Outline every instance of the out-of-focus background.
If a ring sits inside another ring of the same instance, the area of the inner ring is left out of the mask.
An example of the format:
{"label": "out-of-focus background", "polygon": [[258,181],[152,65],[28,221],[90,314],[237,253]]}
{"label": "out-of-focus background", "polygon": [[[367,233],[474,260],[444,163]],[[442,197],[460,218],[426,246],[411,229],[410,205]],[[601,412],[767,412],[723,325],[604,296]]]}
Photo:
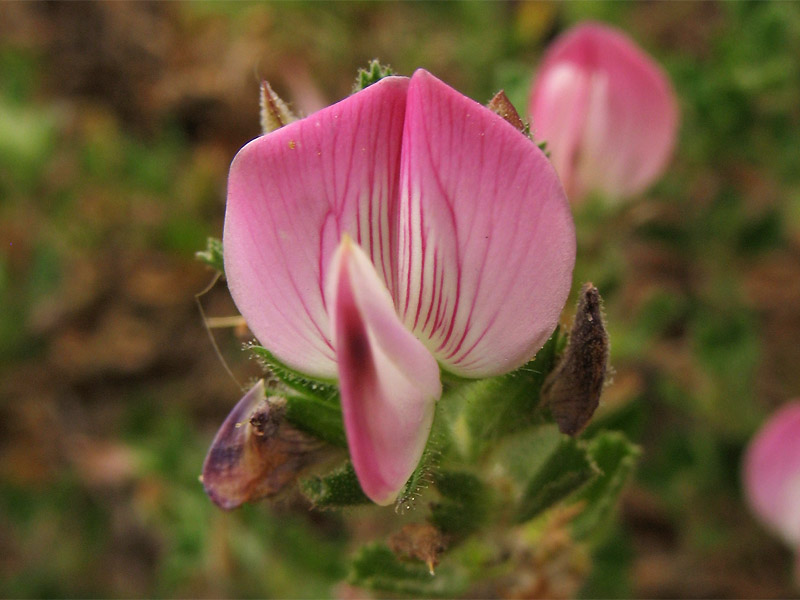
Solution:
{"label": "out-of-focus background", "polygon": [[[421,66],[482,103],[502,87],[523,114],[538,59],[550,39],[573,23],[592,17],[622,28],[665,67],[677,89],[683,122],[676,154],[667,175],[641,198],[615,209],[592,202],[575,210],[580,242],[576,281],[593,280],[604,296],[616,375],[602,406],[644,451],[634,480],[622,497],[618,525],[595,555],[594,570],[581,594],[588,597],[785,597],[793,594],[791,553],[757,524],[743,503],[739,478],[742,447],[767,414],[800,390],[800,4],[759,2],[531,3],[0,3],[0,596],[242,596],[317,597],[354,592],[341,586],[353,514],[311,512],[292,498],[224,513],[210,503],[197,479],[207,445],[241,392],[214,353],[193,296],[210,282],[213,273],[192,258],[208,237],[221,235],[227,168],[237,149],[258,134],[258,81],[264,78],[301,113],[307,113],[348,95],[357,69],[376,57],[404,75]],[[231,329],[219,329],[216,340],[241,382],[258,372]],[[222,283],[201,299],[209,317],[236,314]]]}

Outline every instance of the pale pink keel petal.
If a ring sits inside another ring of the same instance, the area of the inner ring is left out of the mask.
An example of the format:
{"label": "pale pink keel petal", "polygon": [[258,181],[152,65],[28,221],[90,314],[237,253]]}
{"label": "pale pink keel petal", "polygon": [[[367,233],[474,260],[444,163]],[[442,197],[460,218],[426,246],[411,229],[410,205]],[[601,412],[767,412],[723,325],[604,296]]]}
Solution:
{"label": "pale pink keel petal", "polygon": [[546,54],[532,90],[529,112],[535,139],[547,141],[551,156],[569,194],[576,199],[593,190],[601,192],[612,198],[621,198],[641,192],[662,173],[671,155],[677,130],[678,115],[677,104],[670,82],[659,66],[621,32],[601,24],[590,23],[577,26],[560,37]]}
{"label": "pale pink keel petal", "polygon": [[223,239],[226,276],[233,299],[259,341],[289,366],[314,376],[335,377],[336,366],[324,296],[325,272],[342,235],[348,232],[365,250],[377,267],[379,278],[391,286],[393,279],[391,260],[396,210],[399,165],[408,78],[389,77],[334,105],[249,143],[238,153],[231,167]]}
{"label": "pale pink keel petal", "polygon": [[342,408],[351,459],[363,490],[368,497],[378,504],[384,505],[393,502],[419,462],[432,424],[435,403],[442,393],[438,365],[426,348],[405,328],[396,315],[390,295],[367,255],[346,236],[334,257],[327,290],[328,305],[331,312],[333,338],[338,364]]}
{"label": "pale pink keel petal", "polygon": [[746,495],[755,513],[772,529],[796,549],[800,544],[800,399],[784,406],[771,417],[751,441],[744,459],[744,479]]}
{"label": "pale pink keel petal", "polygon": [[400,265],[396,303],[402,319],[447,370],[466,376],[477,377],[508,372],[529,360],[553,332],[569,291],[576,252],[574,227],[569,206],[554,169],[539,148],[502,118],[462,95],[421,69],[414,74],[409,89],[402,157],[399,238]]}

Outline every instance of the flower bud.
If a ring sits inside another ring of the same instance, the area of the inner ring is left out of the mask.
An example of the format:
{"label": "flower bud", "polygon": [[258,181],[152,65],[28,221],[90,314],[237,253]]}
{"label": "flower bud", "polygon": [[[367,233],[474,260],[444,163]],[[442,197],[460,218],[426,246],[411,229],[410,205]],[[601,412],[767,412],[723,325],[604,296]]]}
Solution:
{"label": "flower bud", "polygon": [[[800,559],[800,399],[785,405],[768,420],[753,438],[745,454],[743,469],[744,491],[751,507],[760,520],[796,550]],[[800,560],[795,563],[797,580],[800,584]]]}
{"label": "flower bud", "polygon": [[678,122],[678,109],[670,82],[658,65],[621,32],[601,24],[587,23],[578,26],[562,35],[547,51],[532,88],[529,110],[534,140],[546,142],[553,163],[571,200],[577,201],[590,192],[598,192],[615,201],[640,193],[662,174],[672,153]]}
{"label": "flower bud", "polygon": [[581,290],[578,305],[567,348],[562,359],[546,380],[542,389],[542,397],[549,406],[561,432],[570,435],[577,435],[588,423],[598,406],[608,368],[609,342],[603,321],[601,299],[597,288],[590,283],[585,283]]}
{"label": "flower bud", "polygon": [[275,495],[295,480],[301,470],[317,461],[322,445],[319,441],[292,427],[285,419],[285,399],[277,397],[266,397],[265,383],[261,379],[236,405],[220,428],[206,457],[201,478],[206,492],[214,503],[226,510],[234,509],[244,503]]}

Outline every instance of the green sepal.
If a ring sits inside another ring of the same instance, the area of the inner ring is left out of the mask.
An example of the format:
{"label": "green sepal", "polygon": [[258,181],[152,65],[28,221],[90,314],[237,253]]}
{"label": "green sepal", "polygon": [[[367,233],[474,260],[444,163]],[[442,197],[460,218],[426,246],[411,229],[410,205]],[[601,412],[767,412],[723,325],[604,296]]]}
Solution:
{"label": "green sepal", "polygon": [[435,575],[431,575],[427,567],[419,562],[407,562],[399,560],[386,545],[378,543],[365,546],[359,550],[353,560],[347,582],[360,587],[387,592],[404,596],[431,597],[457,597],[463,595],[467,589],[469,582],[466,570],[453,564],[441,565],[436,569]]}
{"label": "green sepal", "polygon": [[316,508],[333,508],[367,504],[371,502],[362,490],[351,462],[347,460],[343,465],[324,476],[313,476],[300,480],[300,490]]}
{"label": "green sepal", "polygon": [[468,460],[475,460],[499,439],[510,434],[543,422],[544,413],[539,410],[541,388],[545,379],[555,365],[558,348],[564,345],[564,336],[557,330],[533,359],[520,368],[506,375],[462,384],[449,391],[448,395],[464,407],[456,417],[453,426],[455,441]]}
{"label": "green sepal", "polygon": [[426,446],[417,466],[399,494],[396,503],[396,508],[399,512],[410,509],[425,488],[429,487],[435,477],[441,457],[447,454],[450,438],[449,423],[443,416],[443,404],[441,400],[437,405],[432,428],[428,438]]}
{"label": "green sepal", "polygon": [[286,394],[286,417],[288,421],[298,428],[337,447],[347,448],[347,444],[341,409],[337,403],[319,400],[320,398]]}
{"label": "green sepal", "polygon": [[528,483],[516,509],[515,521],[522,523],[530,520],[573,494],[597,478],[601,472],[592,460],[585,444],[567,436],[563,436],[558,445],[535,475]]}
{"label": "green sepal", "polygon": [[248,347],[275,377],[298,395],[309,398],[318,400],[335,406],[339,406],[339,392],[334,382],[314,379],[289,367],[276,358],[269,350],[261,346],[253,345]]}
{"label": "green sepal", "polygon": [[368,64],[367,68],[359,68],[353,89],[353,93],[360,91],[386,77],[394,75],[393,69],[387,65],[382,65],[378,59],[372,59]]}
{"label": "green sepal", "polygon": [[283,394],[287,401],[286,417],[295,426],[335,446],[346,447],[347,445],[340,405],[338,388],[331,382],[316,380],[298,372],[284,364],[265,348],[257,345],[251,345],[250,349],[273,375],[288,388],[288,393]]}
{"label": "green sepal", "polygon": [[[536,144],[539,148],[545,155],[548,158],[550,158],[550,152],[547,146],[547,142],[545,141],[539,141],[541,142],[536,142]],[[529,135],[530,137],[530,132]]]}
{"label": "green sepal", "polygon": [[487,521],[490,512],[491,500],[489,489],[480,479],[471,473],[442,471],[436,475],[435,486],[441,496],[441,500],[431,505],[431,522],[443,533],[450,536],[456,540],[462,539],[480,528]]}
{"label": "green sepal", "polygon": [[578,494],[574,500],[586,502],[585,509],[573,520],[572,529],[574,537],[579,540],[591,537],[599,539],[605,531],[616,506],[620,494],[633,471],[640,454],[640,448],[629,441],[622,433],[615,431],[608,431],[600,434],[588,443],[588,454],[602,473]]}
{"label": "green sepal", "polygon": [[428,444],[417,466],[398,495],[395,505],[398,511],[410,509],[421,494],[422,490],[430,485],[432,473],[438,460],[438,450],[431,448],[431,443],[430,438]]}
{"label": "green sepal", "polygon": [[212,237],[208,237],[206,241],[206,250],[195,252],[195,258],[223,274],[224,274],[224,266],[222,241],[220,239]]}

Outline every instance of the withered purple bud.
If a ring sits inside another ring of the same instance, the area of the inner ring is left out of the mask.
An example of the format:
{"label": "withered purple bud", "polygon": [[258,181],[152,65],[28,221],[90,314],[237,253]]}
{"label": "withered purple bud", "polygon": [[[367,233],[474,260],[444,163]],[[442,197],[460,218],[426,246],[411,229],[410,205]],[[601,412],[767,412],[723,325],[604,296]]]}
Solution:
{"label": "withered purple bud", "polygon": [[213,502],[223,509],[230,510],[244,503],[275,495],[295,480],[302,469],[316,461],[322,446],[321,442],[292,427],[285,419],[285,399],[278,397],[266,397],[265,383],[261,379],[239,402],[230,413],[219,430],[205,459],[201,480],[206,492]]}
{"label": "withered purple bud", "polygon": [[521,132],[526,133],[526,126],[520,117],[517,111],[504,92],[504,90],[500,90],[489,102],[486,106],[491,110],[503,118]]}
{"label": "withered purple bud", "polygon": [[597,288],[590,283],[585,283],[581,290],[574,321],[570,334],[567,348],[559,363],[546,380],[542,388],[542,401],[547,403],[560,431],[573,436],[579,433],[588,423],[598,406],[608,368],[609,343],[602,316],[602,301]]}
{"label": "withered purple bud", "polygon": [[286,103],[276,94],[267,81],[262,81],[260,88],[260,119],[262,131],[265,134],[272,132],[296,120],[297,118],[288,107]]}

